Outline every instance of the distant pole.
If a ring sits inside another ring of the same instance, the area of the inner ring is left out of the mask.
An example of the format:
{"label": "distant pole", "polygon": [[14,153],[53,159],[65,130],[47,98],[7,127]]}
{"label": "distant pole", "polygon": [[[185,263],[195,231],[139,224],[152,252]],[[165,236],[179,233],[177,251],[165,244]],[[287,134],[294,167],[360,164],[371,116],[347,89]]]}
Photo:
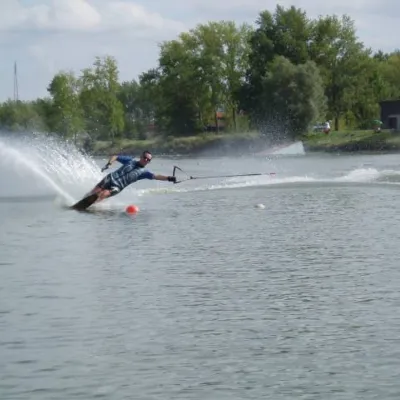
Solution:
{"label": "distant pole", "polygon": [[14,100],[15,102],[19,100],[18,80],[17,68],[17,64],[18,63],[14,62]]}

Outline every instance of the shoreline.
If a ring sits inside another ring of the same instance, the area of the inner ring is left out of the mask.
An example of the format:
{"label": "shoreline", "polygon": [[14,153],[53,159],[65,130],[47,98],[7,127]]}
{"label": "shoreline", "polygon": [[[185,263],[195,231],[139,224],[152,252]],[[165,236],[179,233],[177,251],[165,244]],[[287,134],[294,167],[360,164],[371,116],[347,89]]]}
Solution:
{"label": "shoreline", "polygon": [[363,152],[384,153],[400,153],[400,134],[387,131],[377,133],[369,131],[347,131],[345,132],[332,132],[328,135],[321,133],[312,133],[300,136],[291,141],[279,141],[271,142],[264,136],[257,133],[229,134],[211,134],[180,138],[170,137],[165,139],[143,140],[121,140],[113,145],[109,142],[94,142],[93,148],[88,152],[96,157],[107,157],[114,153],[127,154],[137,154],[145,150],[150,150],[154,155],[173,156],[187,156],[191,157],[206,156],[238,156],[251,154],[260,156],[272,154],[281,147],[285,147],[301,141],[305,152],[310,153],[320,152],[331,153],[359,153]]}
{"label": "shoreline", "polygon": [[127,154],[138,154],[145,150],[150,150],[154,155],[175,156],[202,156],[206,155],[210,156],[237,155],[252,153],[269,148],[267,139],[261,135],[253,133],[246,133],[242,134],[213,134],[184,137],[170,137],[165,139],[143,140],[123,140],[113,145],[109,142],[95,142],[95,148],[90,153],[95,156],[109,156],[116,153]]}
{"label": "shoreline", "polygon": [[309,134],[303,136],[303,145],[306,152],[317,152],[336,153],[340,152],[353,153],[367,152],[382,153],[395,153],[400,152],[400,134],[396,132],[387,131],[376,132],[370,131],[356,131],[332,132],[328,135],[322,134]]}

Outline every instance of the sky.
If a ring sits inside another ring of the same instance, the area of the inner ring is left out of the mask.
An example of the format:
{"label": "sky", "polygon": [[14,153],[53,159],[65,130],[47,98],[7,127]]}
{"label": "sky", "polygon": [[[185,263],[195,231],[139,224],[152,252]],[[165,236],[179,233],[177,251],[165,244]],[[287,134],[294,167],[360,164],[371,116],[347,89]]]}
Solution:
{"label": "sky", "polygon": [[244,22],[254,24],[260,12],[264,10],[274,11],[278,3],[286,8],[293,6],[302,8],[311,19],[323,15],[349,15],[355,23],[359,39],[367,46],[375,50],[391,51],[400,47],[400,2],[396,0],[333,0],[329,1],[311,0],[291,0],[276,2],[265,0],[68,0],[0,0],[0,102],[14,97],[14,62],[17,62],[19,98],[23,101],[48,96],[47,88],[53,76],[59,71],[72,71],[79,75],[82,69],[91,66],[96,56],[112,55],[117,60],[121,82],[136,79],[141,73],[156,66],[159,53],[158,44],[165,40],[171,40],[200,23],[219,20],[232,20],[239,24]]}

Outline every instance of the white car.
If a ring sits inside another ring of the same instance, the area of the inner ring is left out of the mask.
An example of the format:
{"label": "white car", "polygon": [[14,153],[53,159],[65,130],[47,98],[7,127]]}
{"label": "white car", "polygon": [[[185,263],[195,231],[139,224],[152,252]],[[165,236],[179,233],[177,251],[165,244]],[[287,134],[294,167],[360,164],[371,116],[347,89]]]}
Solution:
{"label": "white car", "polygon": [[322,132],[325,128],[325,123],[320,123],[313,126],[313,132]]}

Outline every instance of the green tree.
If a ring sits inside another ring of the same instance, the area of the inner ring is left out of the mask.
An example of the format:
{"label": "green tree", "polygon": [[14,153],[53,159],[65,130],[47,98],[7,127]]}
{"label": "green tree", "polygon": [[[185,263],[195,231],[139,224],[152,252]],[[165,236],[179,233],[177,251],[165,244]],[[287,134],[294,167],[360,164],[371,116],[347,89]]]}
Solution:
{"label": "green tree", "polygon": [[110,138],[113,142],[116,137],[120,137],[124,129],[124,106],[118,98],[120,87],[118,79],[118,67],[114,58],[109,56],[102,58],[96,57],[92,68],[84,68],[80,81],[82,88],[80,94],[80,99],[88,128],[95,136],[102,138]]}
{"label": "green tree", "polygon": [[379,73],[382,80],[382,85],[384,87],[381,98],[386,100],[393,99],[398,99],[400,96],[400,51],[396,51],[383,58],[378,67]]}
{"label": "green tree", "polygon": [[314,62],[308,61],[303,64],[296,65],[292,63],[284,57],[278,55],[270,65],[269,71],[264,76],[261,83],[262,95],[259,100],[257,107],[254,108],[253,115],[262,131],[273,141],[280,141],[294,138],[298,134],[304,133],[309,129],[311,124],[325,112],[326,99],[324,94],[323,83],[317,67]]}
{"label": "green tree", "polygon": [[47,129],[46,122],[45,120],[39,112],[31,102],[17,101],[8,100],[0,105],[0,128],[15,132],[28,131],[42,131]]}
{"label": "green tree", "polygon": [[327,114],[335,120],[335,129],[339,130],[339,120],[354,107],[360,108],[360,99],[355,94],[361,91],[364,84],[361,78],[369,75],[364,70],[371,52],[364,48],[363,44],[357,40],[353,21],[347,16],[340,17],[334,16],[321,17],[316,20],[310,20],[302,10],[292,7],[286,10],[278,5],[274,15],[266,11],[261,13],[258,22],[258,26],[251,38],[251,50],[247,80],[242,92],[242,102],[247,109],[254,109],[262,96],[262,82],[271,66],[271,62],[278,56],[283,56],[295,64],[303,64],[308,60],[315,61],[322,77],[328,104]]}
{"label": "green tree", "polygon": [[159,82],[162,94],[163,102],[160,109],[165,121],[169,121],[166,127],[168,131],[176,131],[182,134],[192,134],[203,129],[206,125],[213,124],[219,130],[218,110],[222,108],[231,113],[233,127],[236,128],[236,115],[239,102],[238,94],[245,76],[248,60],[250,27],[246,25],[237,26],[232,22],[221,21],[200,25],[186,33],[182,33],[178,39],[164,43],[161,47],[159,63],[160,78]]}
{"label": "green tree", "polygon": [[48,112],[48,122],[50,129],[65,138],[73,137],[76,143],[77,134],[83,131],[85,126],[83,115],[79,99],[80,81],[71,73],[61,72],[55,75],[48,87],[48,91],[51,96],[52,100],[48,109],[44,109],[42,110]]}
{"label": "green tree", "polygon": [[348,109],[347,113],[345,113],[347,121],[346,125],[352,127],[366,129],[370,128],[371,120],[379,119],[380,110],[379,101],[387,97],[388,91],[388,87],[382,75],[381,68],[382,62],[379,58],[366,56],[360,59],[359,69],[352,83],[351,100],[351,105]]}
{"label": "green tree", "polygon": [[165,126],[165,116],[163,112],[164,99],[162,89],[160,82],[161,76],[159,69],[153,69],[141,74],[139,77],[140,90],[139,91],[139,99],[143,115],[143,122],[146,127],[151,124],[155,124],[159,129],[163,129]]}
{"label": "green tree", "polygon": [[231,21],[219,23],[214,33],[221,38],[221,45],[219,65],[221,78],[222,92],[222,102],[226,110],[231,112],[233,128],[236,132],[237,126],[237,112],[239,107],[240,93],[241,88],[244,82],[246,72],[248,68],[248,64],[250,49],[249,41],[252,31],[251,27],[246,24],[241,25],[238,27]]}
{"label": "green tree", "polygon": [[140,102],[139,98],[140,94],[140,87],[139,83],[133,80],[129,82],[123,82],[121,86],[120,90],[118,94],[118,98],[124,108],[124,114],[125,136],[129,138],[136,137],[141,133],[142,129],[141,130],[142,125],[143,115],[142,111],[140,107]]}
{"label": "green tree", "polygon": [[180,136],[189,135],[200,130],[199,117],[202,111],[199,106],[201,103],[201,97],[204,96],[204,87],[200,86],[198,81],[199,73],[198,66],[195,58],[191,52],[187,50],[187,39],[184,34],[180,41],[176,40],[161,44],[159,63],[159,85],[162,101],[159,105],[159,121],[167,133],[171,133]]}
{"label": "green tree", "polygon": [[360,81],[359,77],[363,74],[363,67],[366,65],[365,60],[369,55],[369,50],[365,50],[363,44],[357,40],[353,21],[347,15],[340,18],[336,16],[321,17],[313,23],[313,32],[310,47],[310,51],[311,59],[316,62],[324,80],[325,90],[328,101],[328,106],[329,112],[334,120],[335,130],[339,130],[339,120],[353,105],[356,98],[354,95],[357,92]]}
{"label": "green tree", "polygon": [[295,64],[299,64],[304,63],[309,60],[309,45],[312,32],[312,25],[307,17],[305,12],[293,6],[286,10],[281,6],[278,5],[274,13],[267,11],[261,12],[256,22],[257,27],[250,36],[250,43],[249,66],[246,75],[246,83],[243,87],[241,93],[241,102],[243,107],[247,109],[251,109],[256,106],[259,98],[262,94],[261,89],[261,83],[265,75],[276,56],[283,56]]}

